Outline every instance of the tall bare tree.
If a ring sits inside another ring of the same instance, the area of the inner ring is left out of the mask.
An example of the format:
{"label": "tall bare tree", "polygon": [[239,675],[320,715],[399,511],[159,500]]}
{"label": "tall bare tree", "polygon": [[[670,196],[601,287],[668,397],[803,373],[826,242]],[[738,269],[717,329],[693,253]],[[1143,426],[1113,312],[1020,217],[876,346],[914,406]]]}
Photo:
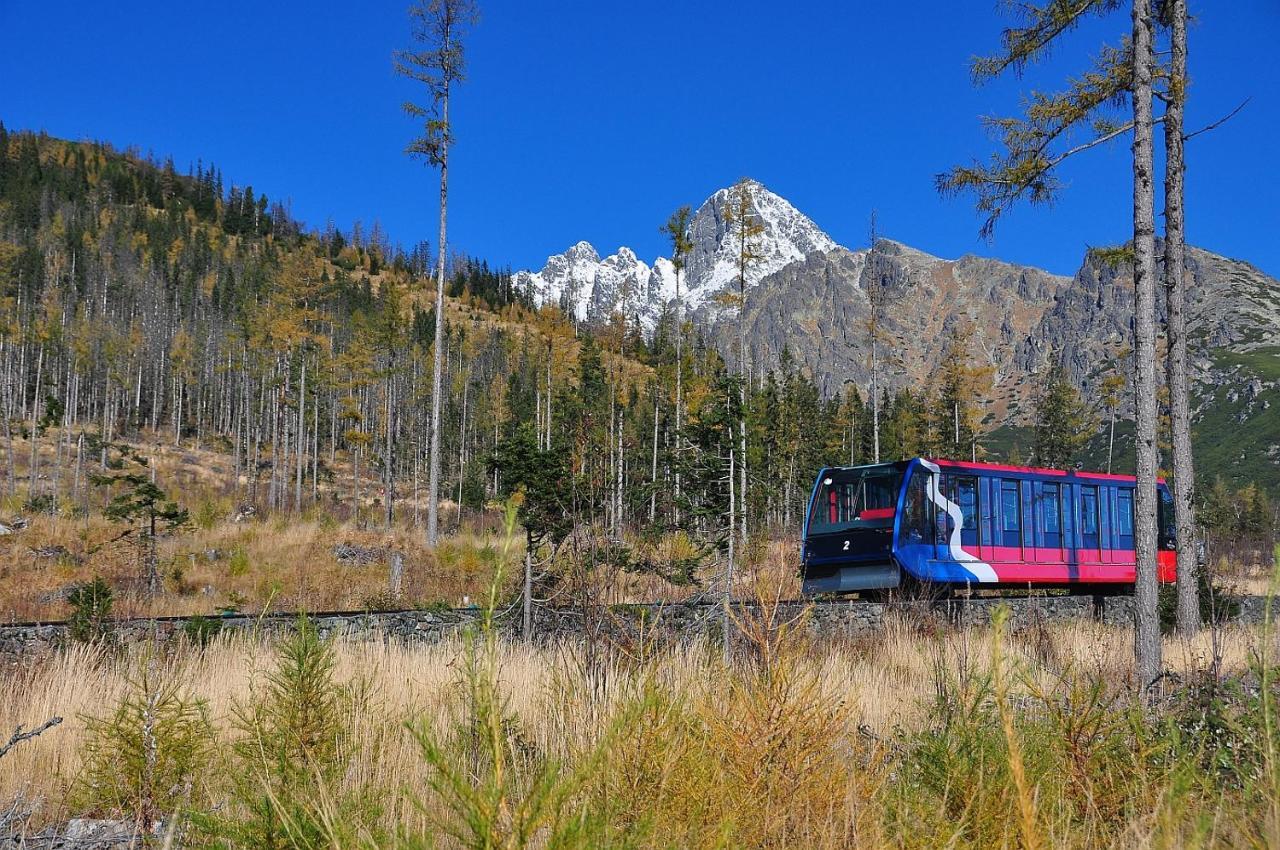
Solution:
{"label": "tall bare tree", "polygon": [[[689,234],[691,208],[685,205],[676,210],[659,230],[670,238],[672,254],[671,260],[675,275],[676,366],[675,373],[675,452],[678,459],[682,449],[683,401],[683,343],[684,333],[683,304],[680,287],[682,274],[693,246]],[[681,482],[680,466],[677,462],[674,483],[675,503],[679,505]]]}
{"label": "tall bare tree", "polygon": [[747,430],[746,421],[747,409],[748,357],[746,341],[746,281],[751,270],[760,258],[758,239],[764,232],[764,226],[755,212],[753,190],[754,182],[744,177],[735,185],[725,216],[737,245],[738,287],[737,300],[738,320],[737,327],[739,384],[738,461],[739,491],[738,496],[741,545],[746,546],[748,529],[747,512]]}
{"label": "tall bare tree", "polygon": [[1139,687],[1144,688],[1157,679],[1162,665],[1157,605],[1157,432],[1155,322],[1156,269],[1154,203],[1153,86],[1154,69],[1153,26],[1149,0],[1134,0],[1132,41],[1133,165],[1133,236],[1135,304],[1135,355],[1136,485],[1134,501],[1134,534],[1136,557],[1135,612],[1135,654]]}
{"label": "tall bare tree", "polygon": [[[868,279],[867,293],[870,304],[867,325],[870,348],[870,392],[872,407],[873,463],[880,463],[880,401],[879,378],[879,339],[881,332],[884,293],[878,275],[871,273]],[[877,225],[877,213],[873,209],[869,223],[869,246],[867,264],[871,264],[879,237]]]}
{"label": "tall bare tree", "polygon": [[1177,631],[1186,636],[1194,635],[1199,629],[1198,572],[1195,513],[1193,502],[1194,477],[1187,364],[1187,344],[1184,203],[1184,152],[1183,119],[1187,85],[1187,0],[1167,0],[1162,11],[1170,34],[1170,70],[1163,131],[1166,157],[1165,188],[1165,237],[1164,270],[1167,305],[1167,380],[1169,389],[1172,438],[1173,492],[1178,542],[1177,557]]}
{"label": "tall bare tree", "polygon": [[433,547],[437,542],[441,458],[440,443],[440,420],[443,366],[443,330],[446,316],[444,283],[447,239],[446,235],[449,150],[454,141],[449,111],[452,88],[463,80],[465,68],[463,38],[477,19],[477,10],[473,0],[417,0],[409,9],[412,25],[412,38],[422,49],[397,51],[394,57],[395,70],[399,74],[424,85],[431,99],[426,106],[408,100],[402,107],[408,115],[423,122],[423,132],[407,146],[406,153],[423,158],[440,172],[439,231],[436,277],[436,311],[429,466],[427,541]]}

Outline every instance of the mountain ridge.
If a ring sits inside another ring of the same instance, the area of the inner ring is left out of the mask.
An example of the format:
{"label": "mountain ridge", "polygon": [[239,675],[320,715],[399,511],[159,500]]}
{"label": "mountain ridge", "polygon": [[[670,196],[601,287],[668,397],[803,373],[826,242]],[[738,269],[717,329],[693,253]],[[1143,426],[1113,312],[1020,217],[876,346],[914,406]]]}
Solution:
{"label": "mountain ridge", "polygon": [[[750,181],[752,204],[765,225],[761,262],[748,278],[742,316],[747,325],[747,372],[755,377],[780,367],[784,354],[813,377],[825,395],[838,394],[850,382],[865,394],[870,386],[867,289],[876,285],[885,296],[884,330],[888,337],[880,384],[893,390],[926,387],[938,370],[948,337],[958,330],[970,337],[970,355],[993,374],[987,426],[1027,427],[1040,372],[1052,362],[1061,362],[1082,394],[1096,403],[1103,378],[1112,373],[1127,374],[1125,355],[1133,306],[1132,272],[1109,264],[1096,252],[1087,251],[1074,275],[1058,275],[1036,267],[970,253],[948,260],[891,239],[878,239],[873,247],[850,249],[836,243],[807,216],[757,182]],[[1228,420],[1252,441],[1238,451],[1220,453],[1230,464],[1248,463],[1251,455],[1265,458],[1274,479],[1280,482],[1280,421],[1265,425],[1280,392],[1280,283],[1251,264],[1188,246],[1191,367],[1197,422],[1213,423],[1229,408]],[[516,286],[542,285],[581,321],[599,322],[620,309],[651,333],[674,297],[674,283],[659,266],[664,257],[648,265],[624,247],[611,257],[574,268],[552,256],[542,271],[516,273]],[[737,358],[738,309],[722,307],[715,295],[737,287],[730,235],[723,211],[733,189],[714,192],[699,208],[689,228],[694,246],[682,284],[685,314],[733,364]],[[634,259],[629,277],[610,270],[611,259]],[[586,289],[592,294],[584,303],[578,294]]]}

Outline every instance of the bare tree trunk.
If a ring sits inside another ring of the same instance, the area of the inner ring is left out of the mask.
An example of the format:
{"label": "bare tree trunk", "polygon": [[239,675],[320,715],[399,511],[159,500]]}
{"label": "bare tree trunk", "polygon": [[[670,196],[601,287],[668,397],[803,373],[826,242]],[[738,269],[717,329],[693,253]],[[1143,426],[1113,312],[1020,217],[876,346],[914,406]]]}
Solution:
{"label": "bare tree trunk", "polygon": [[[880,288],[879,280],[873,278],[869,292],[871,296],[871,314],[870,334],[872,415],[873,435],[873,463],[880,463],[880,407],[878,344],[879,326],[882,292]],[[871,262],[878,237],[876,213],[873,209],[870,220],[870,235],[867,262]]]}
{"label": "bare tree trunk", "polygon": [[1144,0],[1135,0],[1133,7],[1133,106],[1134,112],[1133,191],[1135,308],[1136,487],[1134,500],[1136,565],[1135,604],[1135,656],[1139,690],[1143,690],[1157,679],[1162,667],[1158,614],[1157,533],[1157,420],[1155,364],[1155,277],[1152,81],[1154,63],[1150,4]]}
{"label": "bare tree trunk", "polygon": [[[428,495],[427,544],[433,547],[438,543],[438,508],[441,464],[440,451],[440,424],[443,365],[443,332],[446,314],[444,285],[446,250],[448,144],[443,146],[440,158],[440,190],[438,259],[437,268],[436,315],[434,352]],[[441,105],[442,121],[448,126],[449,96],[449,85],[446,79]],[[446,36],[445,49],[450,46]]]}
{"label": "bare tree trunk", "polygon": [[387,530],[391,530],[394,518],[394,478],[393,455],[393,396],[394,388],[393,377],[389,374],[387,380],[385,406],[385,438],[383,464],[384,468],[384,522]]}
{"label": "bare tree trunk", "polygon": [[531,642],[533,637],[532,614],[532,541],[527,540],[524,562],[524,575],[522,599],[523,606],[522,613],[522,638],[527,643]]}
{"label": "bare tree trunk", "polygon": [[311,472],[312,484],[312,505],[318,504],[318,473],[319,439],[320,406],[319,401],[320,393],[313,393],[313,419],[312,442]]}
{"label": "bare tree trunk", "polygon": [[294,496],[294,512],[301,512],[302,506],[302,487],[305,462],[306,433],[305,426],[306,376],[306,360],[305,355],[302,357],[298,402],[295,489]]}
{"label": "bare tree trunk", "polygon": [[76,462],[73,483],[73,487],[72,500],[78,503],[80,502],[81,486],[83,475],[84,439],[84,434],[80,433],[77,442]]}
{"label": "bare tree trunk", "polygon": [[1186,26],[1187,14],[1186,0],[1170,0],[1171,38],[1170,99],[1164,115],[1164,132],[1166,147],[1165,210],[1166,227],[1165,248],[1165,273],[1167,304],[1168,376],[1172,433],[1173,491],[1177,537],[1177,631],[1184,636],[1193,636],[1199,629],[1198,566],[1195,548],[1196,530],[1193,500],[1194,476],[1187,363],[1186,288],[1185,258],[1183,120],[1187,78]]}
{"label": "bare tree trunk", "polygon": [[[737,504],[735,498],[735,450],[731,444],[729,451],[729,473],[728,477],[729,495],[729,512],[727,558],[724,589],[722,596],[722,624],[723,660],[726,665],[730,662],[732,649],[730,636],[733,623],[730,610],[735,573],[737,552],[735,544],[737,529]],[[732,444],[732,432],[730,436]]]}
{"label": "bare tree trunk", "polygon": [[466,434],[469,393],[469,381],[464,380],[464,391],[461,412],[461,419],[459,433],[459,456],[456,513],[456,524],[459,530],[461,526],[464,474],[466,459]]}
{"label": "bare tree trunk", "polygon": [[388,584],[389,595],[394,599],[400,599],[402,592],[402,586],[404,559],[402,552],[397,551],[390,554],[389,575],[389,586]]}
{"label": "bare tree trunk", "polygon": [[44,356],[43,345],[38,349],[35,389],[32,400],[30,418],[30,434],[31,448],[29,466],[28,498],[34,498],[37,492],[38,472],[39,459],[38,450],[37,427],[40,402],[42,371]]}
{"label": "bare tree trunk", "polygon": [[1112,471],[1115,436],[1116,408],[1112,407],[1110,413],[1108,450],[1107,461],[1107,472],[1109,475]]}
{"label": "bare tree trunk", "polygon": [[615,429],[616,446],[615,459],[616,463],[615,474],[615,498],[616,536],[618,540],[622,540],[622,531],[625,518],[623,492],[624,463],[623,412],[620,397],[616,405],[617,411],[617,419]]}
{"label": "bare tree trunk", "polygon": [[654,412],[652,442],[651,479],[651,495],[649,513],[649,521],[652,525],[656,518],[657,482],[658,443],[659,429],[659,411],[657,387],[655,382],[654,391]]}
{"label": "bare tree trunk", "polygon": [[674,492],[676,517],[678,520],[681,494],[682,432],[683,420],[682,414],[683,402],[683,388],[682,383],[683,361],[682,353],[683,333],[683,307],[680,289],[680,269],[677,267],[675,285],[676,307],[676,365],[675,376],[676,380],[674,453],[676,458],[674,482]]}
{"label": "bare tree trunk", "polygon": [[13,374],[7,358],[5,364],[5,392],[3,416],[8,459],[6,475],[8,492],[10,496],[16,495],[16,461],[13,438],[11,416],[13,409]]}
{"label": "bare tree trunk", "polygon": [[416,348],[413,355],[412,389],[409,397],[414,402],[413,423],[413,478],[412,482],[413,500],[413,525],[415,529],[420,528],[420,489],[419,485],[421,465],[421,420],[416,406],[419,390],[418,382],[419,374],[419,359]]}

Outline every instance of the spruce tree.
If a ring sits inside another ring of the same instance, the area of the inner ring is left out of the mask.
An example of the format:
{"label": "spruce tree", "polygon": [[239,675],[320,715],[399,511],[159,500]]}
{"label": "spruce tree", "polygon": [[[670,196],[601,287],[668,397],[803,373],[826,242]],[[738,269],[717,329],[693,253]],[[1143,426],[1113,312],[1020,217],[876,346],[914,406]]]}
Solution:
{"label": "spruce tree", "polygon": [[1054,365],[1044,373],[1035,403],[1035,439],[1032,464],[1051,468],[1070,469],[1076,456],[1094,432],[1094,422],[1090,411],[1062,365]]}
{"label": "spruce tree", "polygon": [[103,512],[106,519],[131,525],[121,536],[135,536],[144,568],[144,578],[148,595],[153,597],[160,589],[157,548],[157,537],[160,530],[175,531],[189,524],[189,514],[154,483],[154,471],[145,469],[149,466],[147,459],[124,447],[107,447],[117,451],[119,455],[108,463],[108,472],[90,475],[91,483],[115,493]]}

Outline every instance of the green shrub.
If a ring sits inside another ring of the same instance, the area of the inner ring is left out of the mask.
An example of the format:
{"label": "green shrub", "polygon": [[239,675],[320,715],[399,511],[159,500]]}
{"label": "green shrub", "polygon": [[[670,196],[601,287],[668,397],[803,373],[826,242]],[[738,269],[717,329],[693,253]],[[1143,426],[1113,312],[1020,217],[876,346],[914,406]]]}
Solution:
{"label": "green shrub", "polygon": [[56,498],[51,494],[41,494],[29,497],[23,505],[23,510],[28,513],[55,515],[59,514],[59,506]]}
{"label": "green shrub", "polygon": [[236,547],[232,552],[228,560],[228,574],[232,577],[242,577],[248,573],[250,566],[250,561],[247,553],[243,547]]}
{"label": "green shrub", "polygon": [[196,615],[187,619],[183,624],[182,631],[187,640],[194,646],[203,648],[221,633],[223,626],[222,621],[200,615]]}
{"label": "green shrub", "polygon": [[207,498],[200,501],[195,508],[192,518],[194,523],[199,529],[207,531],[211,529],[227,515],[224,505],[216,500]]}
{"label": "green shrub", "polygon": [[92,643],[104,641],[111,636],[111,625],[110,618],[113,600],[113,591],[101,576],[95,576],[91,581],[74,587],[67,596],[67,601],[72,610],[71,615],[68,620],[68,636],[71,640],[82,643]]}

